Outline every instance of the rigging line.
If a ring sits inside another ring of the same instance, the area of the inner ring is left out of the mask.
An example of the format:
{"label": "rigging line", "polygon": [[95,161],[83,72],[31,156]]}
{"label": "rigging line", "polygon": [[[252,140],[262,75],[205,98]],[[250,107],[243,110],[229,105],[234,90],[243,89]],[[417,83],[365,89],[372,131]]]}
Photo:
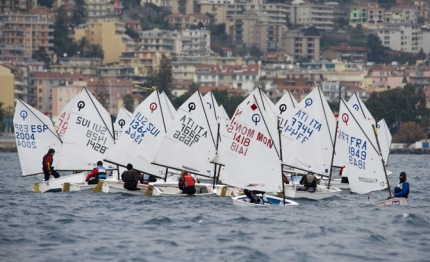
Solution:
{"label": "rigging line", "polygon": [[160,106],[160,108],[162,119],[165,132],[166,134],[167,132],[165,121],[163,112],[162,107],[162,105],[160,99],[159,94],[157,90],[155,90],[157,95],[158,102]]}
{"label": "rigging line", "polygon": [[[289,165],[285,164],[281,164],[284,166],[297,169],[298,170],[304,171],[308,173],[310,172],[311,173],[321,176],[325,177],[329,177],[329,175],[321,174],[317,172],[313,171],[306,170],[302,168]],[[291,173],[295,173],[292,171],[288,171],[288,170],[284,172]]]}
{"label": "rigging line", "polygon": [[[126,168],[126,165],[121,164],[107,159],[103,159],[103,161],[114,164],[118,166],[120,166]],[[155,175],[151,173],[137,169],[133,167],[133,169],[142,173],[155,176],[158,178],[163,179],[163,178],[158,175]],[[114,170],[116,169],[111,169]]]}
{"label": "rigging line", "polygon": [[[259,106],[258,106],[259,112],[260,110],[261,118],[262,118],[265,125],[267,131],[270,137],[273,142],[273,144],[276,150],[276,152],[278,156],[279,159],[279,153],[275,143],[275,141],[272,137],[271,132],[270,132],[265,119],[263,116],[262,112]],[[255,103],[257,103],[257,106],[258,104],[257,100],[255,96],[256,95],[253,95]],[[278,129],[277,127],[276,129]]]}
{"label": "rigging line", "polygon": [[322,89],[321,91],[320,87],[316,87],[318,88],[318,92],[319,94],[320,100],[323,110],[326,123],[327,127],[329,133],[332,146],[333,146],[334,142],[332,137],[330,127],[328,121],[326,112],[322,98]]}
{"label": "rigging line", "polygon": [[193,174],[199,175],[207,178],[212,178],[209,176],[204,174],[198,173],[193,170],[188,169],[185,167],[179,168],[165,165],[154,162],[151,162],[151,164],[164,167],[180,171],[184,170],[188,171]]}
{"label": "rigging line", "polygon": [[221,137],[219,132],[220,124],[219,122],[218,124],[218,119],[215,108],[215,99],[213,94],[211,93],[210,92],[211,96],[212,104],[212,108],[213,108],[216,121],[218,125],[217,136],[216,149],[218,149],[218,142],[221,141]]}
{"label": "rigging line", "polygon": [[200,101],[204,112],[205,116],[208,126],[209,130],[211,134],[212,139],[214,146],[216,145],[214,137],[212,131],[211,126],[209,122],[208,117],[206,113],[205,106],[204,106],[201,94],[199,90],[197,90]]}
{"label": "rigging line", "polygon": [[[20,99],[18,100],[35,116],[40,122],[44,124],[44,122],[30,109],[32,108],[30,108]],[[50,129],[49,129],[51,133],[52,133],[58,138],[61,143],[63,143],[63,142],[56,131],[55,132],[55,133]],[[55,126],[52,122],[54,128],[55,131],[55,127]],[[52,121],[52,119],[50,120]]]}
{"label": "rigging line", "polygon": [[294,108],[296,108],[296,104],[294,102],[291,92],[288,90],[287,90],[290,100]]}
{"label": "rigging line", "polygon": [[[104,119],[101,115],[101,114],[95,104],[89,92],[86,87],[82,88],[85,90],[93,105],[104,124],[112,138],[115,140],[115,138],[113,134],[112,135],[111,131],[107,125]],[[112,123],[112,118],[111,121]]]}
{"label": "rigging line", "polygon": [[262,91],[260,87],[261,86],[257,86],[258,90],[259,90],[260,98],[262,102],[264,110],[266,110],[265,105],[263,100]]}
{"label": "rigging line", "polygon": [[354,94],[356,97],[357,101],[360,105],[360,110],[364,118],[367,120],[367,118],[364,112],[362,102],[360,102],[360,100],[356,92],[354,92]]}
{"label": "rigging line", "polygon": [[380,154],[378,150],[377,150],[375,146],[370,139],[357,120],[350,109],[349,108],[344,100],[342,99],[341,101],[344,103],[346,108],[349,112],[351,116],[352,116],[359,127],[368,140],[369,142],[377,153],[378,153],[378,155]]}

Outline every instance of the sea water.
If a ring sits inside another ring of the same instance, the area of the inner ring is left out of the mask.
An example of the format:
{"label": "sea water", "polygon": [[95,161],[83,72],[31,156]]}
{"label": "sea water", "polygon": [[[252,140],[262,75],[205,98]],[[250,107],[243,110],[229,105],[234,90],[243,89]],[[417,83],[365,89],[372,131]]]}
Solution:
{"label": "sea water", "polygon": [[398,183],[398,175],[402,170],[407,173],[411,188],[408,206],[376,207],[372,204],[389,196],[387,191],[373,192],[368,200],[368,195],[351,194],[346,189],[337,197],[321,201],[297,200],[300,206],[294,207],[271,206],[267,207],[235,207],[229,197],[150,197],[84,192],[60,193],[35,193],[28,190],[34,182],[41,182],[42,176],[22,177],[17,153],[0,153],[1,176],[0,189],[0,261],[299,261],[430,261],[430,236],[429,171],[430,163],[428,155],[390,155],[388,169],[392,171],[390,182],[392,187]]}

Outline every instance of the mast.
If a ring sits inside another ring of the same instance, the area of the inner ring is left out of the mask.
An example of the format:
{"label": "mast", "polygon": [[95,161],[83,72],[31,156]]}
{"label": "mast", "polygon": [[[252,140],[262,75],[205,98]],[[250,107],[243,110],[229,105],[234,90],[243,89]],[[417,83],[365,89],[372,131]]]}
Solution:
{"label": "mast", "polygon": [[391,198],[393,198],[392,192],[391,191],[388,177],[387,173],[386,168],[383,157],[382,156],[379,142],[378,138],[374,124],[372,124],[372,126],[376,140],[378,147],[379,150],[378,153],[381,158],[381,163],[383,167],[384,173],[386,180],[390,199]]}
{"label": "mast", "polygon": [[281,169],[281,175],[282,189],[283,203],[285,206],[285,188],[283,176],[283,167],[282,160],[283,162],[282,151],[281,135],[280,122],[278,117],[277,124],[278,128],[279,142],[280,151]]}
{"label": "mast", "polygon": [[328,188],[329,190],[331,181],[332,174],[333,160],[334,162],[335,148],[337,139],[337,135],[336,135],[338,128],[338,119],[336,122],[336,126],[335,131],[336,129],[335,136],[333,146],[332,156],[331,161],[329,172],[329,177],[327,189]]}

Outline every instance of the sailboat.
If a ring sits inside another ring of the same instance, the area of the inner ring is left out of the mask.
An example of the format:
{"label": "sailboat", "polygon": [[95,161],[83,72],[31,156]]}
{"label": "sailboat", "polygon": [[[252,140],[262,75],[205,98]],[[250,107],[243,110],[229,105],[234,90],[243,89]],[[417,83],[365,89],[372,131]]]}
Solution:
{"label": "sailboat", "polygon": [[[199,91],[197,91],[180,106],[159,148],[153,161],[154,164],[171,169],[178,170],[186,170],[187,172],[205,177],[213,177],[214,171],[214,164],[209,162],[215,155],[216,137],[218,124],[212,112],[208,112],[208,107],[205,102]],[[160,182],[151,183],[154,187],[153,195],[179,195],[180,191],[176,182]],[[196,195],[201,195],[214,194],[211,184],[196,184],[197,191]]]}
{"label": "sailboat", "polygon": [[[296,107],[289,111],[284,117],[286,124],[282,130],[281,143],[282,147],[283,163],[289,167],[307,172],[310,166],[312,168],[312,172],[320,175],[329,176],[331,169],[335,132],[336,121],[332,112],[321,90],[317,87],[299,103]],[[340,188],[317,185],[316,192],[311,192],[300,190],[295,182],[285,186],[285,196],[293,198],[306,198],[316,200],[324,199],[338,195],[341,192]]]}
{"label": "sailboat", "polygon": [[[378,138],[381,149],[381,153],[384,160],[385,165],[388,165],[388,161],[389,157],[391,144],[392,140],[392,136],[386,123],[384,119],[383,119],[378,122],[376,126],[378,131],[377,134],[378,134]],[[391,172],[387,170],[387,171],[388,176]]]}
{"label": "sailboat", "polygon": [[[50,118],[21,100],[17,100],[13,122],[14,125],[15,135],[22,174],[23,177],[43,174],[42,167],[42,158],[48,151],[51,148],[55,149],[57,156],[62,152],[62,140],[58,135]],[[60,178],[42,182],[34,185],[34,192],[54,192],[61,191],[62,185],[65,181],[75,181],[82,179],[85,175],[76,175],[68,176],[63,174]],[[54,157],[53,165],[57,170],[58,157]]]}
{"label": "sailboat", "polygon": [[[165,174],[164,172],[165,168],[151,164],[160,145],[167,131],[167,128],[172,121],[172,113],[169,108],[167,98],[160,94],[155,90],[136,108],[129,122],[123,127],[123,131],[115,145],[110,151],[105,159],[108,162],[124,167],[129,163],[133,164],[133,169],[146,174],[155,176],[159,178],[163,178]],[[114,182],[105,181],[102,191],[106,193],[110,192],[124,192],[131,193],[131,191],[124,189],[122,181]],[[132,192],[138,194],[145,194],[148,185],[138,185],[142,192]]]}
{"label": "sailboat", "polygon": [[[366,194],[373,191],[382,190],[388,190],[390,198],[392,195],[390,189],[389,182],[382,156],[379,149],[375,126],[370,124],[365,118],[361,117],[357,111],[342,99],[341,100],[339,115],[339,129],[337,141],[339,150],[339,154],[343,156],[343,160],[346,164],[351,193]],[[396,204],[403,205],[407,204],[406,198],[396,198],[394,199],[389,199],[376,203],[379,205],[389,205]]]}
{"label": "sailboat", "polygon": [[[213,161],[224,165],[224,170],[221,177],[223,183],[238,188],[268,192],[274,192],[282,190],[283,184],[279,145],[279,136],[277,130],[277,126],[269,120],[274,117],[271,107],[266,110],[263,108],[262,101],[260,94],[261,90],[257,88],[238,106],[225,133],[223,134],[221,145],[216,158]],[[253,204],[247,196],[243,195],[232,198],[234,205],[243,206],[266,206],[270,204],[277,205],[284,205],[283,198],[272,196],[267,197],[268,202],[262,201],[258,204]],[[298,205],[295,201],[285,200],[285,205],[289,206]]]}
{"label": "sailboat", "polygon": [[[128,124],[130,120],[132,114],[127,110],[123,107],[120,107],[116,120],[114,123],[114,132],[115,140],[116,142],[123,131],[124,126]],[[63,192],[70,192],[77,191],[88,190],[92,189],[96,187],[92,192],[101,192],[102,184],[98,188],[93,184],[89,184],[85,181],[81,181],[77,183],[68,183],[63,186]],[[126,169],[122,167],[116,166],[115,170],[108,171],[108,175],[106,181],[108,183],[113,183],[118,182],[119,178],[119,174],[120,174]],[[103,181],[98,182],[103,184]]]}

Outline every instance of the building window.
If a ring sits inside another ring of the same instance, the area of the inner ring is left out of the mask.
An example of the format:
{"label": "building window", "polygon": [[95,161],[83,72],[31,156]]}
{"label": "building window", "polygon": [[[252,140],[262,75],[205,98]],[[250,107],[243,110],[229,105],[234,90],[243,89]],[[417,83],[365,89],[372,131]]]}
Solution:
{"label": "building window", "polygon": [[42,93],[44,91],[41,89],[39,89],[39,93]]}
{"label": "building window", "polygon": [[39,80],[39,84],[42,84],[42,80]]}
{"label": "building window", "polygon": [[236,80],[236,75],[232,75],[232,80]]}
{"label": "building window", "polygon": [[38,101],[39,99],[39,102],[42,102],[42,97],[39,97]]}
{"label": "building window", "polygon": [[39,110],[42,110],[42,105],[39,105]]}
{"label": "building window", "polygon": [[245,77],[246,80],[249,80],[249,76],[247,74]]}
{"label": "building window", "polygon": [[201,76],[200,75],[196,78],[199,80],[201,80]]}
{"label": "building window", "polygon": [[223,80],[224,76],[223,75],[219,75],[219,80]]}

